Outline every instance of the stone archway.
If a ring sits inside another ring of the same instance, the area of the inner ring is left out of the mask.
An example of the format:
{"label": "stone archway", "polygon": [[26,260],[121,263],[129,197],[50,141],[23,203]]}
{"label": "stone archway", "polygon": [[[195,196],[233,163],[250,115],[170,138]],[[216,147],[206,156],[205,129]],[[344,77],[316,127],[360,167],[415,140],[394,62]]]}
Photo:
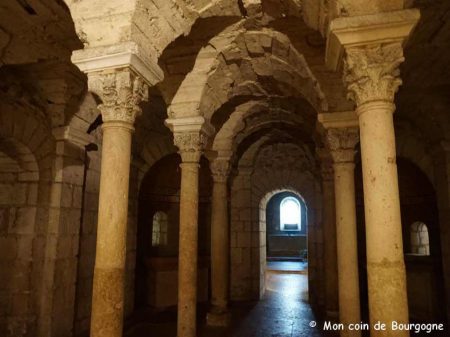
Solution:
{"label": "stone archway", "polygon": [[[267,212],[267,207],[271,199],[276,196],[284,192],[289,192],[296,196],[301,202],[304,206],[305,214],[304,221],[302,218],[302,222],[304,222],[306,229],[306,238],[308,234],[308,206],[305,200],[301,194],[296,189],[288,188],[280,188],[267,193],[261,200],[259,204],[259,227],[261,235],[259,236],[260,254],[259,252],[260,270],[260,287],[261,291],[260,296],[262,297],[265,291],[265,275],[267,267],[266,265],[267,263],[267,244],[268,244],[266,216]],[[307,240],[306,241],[306,249],[307,247]]]}
{"label": "stone archway", "polygon": [[295,193],[288,191],[282,191],[272,196],[267,202],[265,215],[266,231],[267,260],[273,259],[278,260],[289,260],[298,261],[306,259],[307,247],[306,234],[307,236],[307,224],[308,210],[304,200]]}
{"label": "stone archway", "polygon": [[37,316],[34,306],[33,290],[34,286],[31,279],[27,277],[33,269],[33,243],[36,233],[35,223],[38,199],[39,170],[35,157],[28,148],[19,141],[12,138],[0,138],[0,264],[1,275],[0,290],[0,295],[2,299],[2,310],[0,314],[0,336],[25,336],[36,322]]}

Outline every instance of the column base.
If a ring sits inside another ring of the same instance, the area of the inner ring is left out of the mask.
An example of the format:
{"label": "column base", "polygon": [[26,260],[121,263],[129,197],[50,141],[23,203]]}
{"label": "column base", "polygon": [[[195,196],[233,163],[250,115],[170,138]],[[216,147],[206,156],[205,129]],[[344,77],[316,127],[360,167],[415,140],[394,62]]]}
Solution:
{"label": "column base", "polygon": [[325,312],[327,319],[328,319],[332,321],[338,321],[339,319],[339,312],[337,311],[326,310],[326,314]]}
{"label": "column base", "polygon": [[207,325],[211,326],[220,327],[225,327],[229,326],[231,320],[231,316],[229,311],[225,309],[225,310],[219,312],[219,311],[214,310],[214,309],[207,313]]}

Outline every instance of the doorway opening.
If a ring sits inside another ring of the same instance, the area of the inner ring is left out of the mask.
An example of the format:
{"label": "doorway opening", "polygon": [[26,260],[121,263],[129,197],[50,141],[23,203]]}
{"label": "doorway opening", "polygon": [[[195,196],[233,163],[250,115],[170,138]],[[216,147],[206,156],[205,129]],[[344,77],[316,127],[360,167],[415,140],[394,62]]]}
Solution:
{"label": "doorway opening", "polygon": [[267,261],[286,261],[307,262],[307,218],[306,205],[302,198],[295,193],[290,191],[282,191],[272,196],[267,203],[265,210],[266,233],[267,247]]}
{"label": "doorway opening", "polygon": [[307,257],[307,208],[304,200],[299,193],[289,190],[282,190],[269,193],[261,202],[260,226],[266,229],[265,242],[266,240],[265,273],[264,279],[266,291],[271,292],[275,292],[284,296],[289,296],[293,295],[306,301],[308,292]]}

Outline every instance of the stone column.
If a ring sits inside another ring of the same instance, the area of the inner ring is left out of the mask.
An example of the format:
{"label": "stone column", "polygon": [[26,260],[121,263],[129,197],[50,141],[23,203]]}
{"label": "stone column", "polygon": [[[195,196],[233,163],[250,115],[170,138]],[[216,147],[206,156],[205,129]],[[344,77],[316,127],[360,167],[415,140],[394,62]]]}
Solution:
{"label": "stone column", "polygon": [[229,259],[230,251],[228,213],[228,193],[227,180],[229,167],[228,160],[215,159],[210,165],[214,182],[212,200],[211,233],[211,267],[212,289],[212,305],[210,311],[207,316],[207,323],[212,326],[227,326],[229,322],[228,302],[229,280]]}
{"label": "stone column", "polygon": [[99,205],[96,254],[94,274],[91,325],[90,337],[121,337],[123,328],[124,290],[124,281],[126,250],[128,197],[132,134],[133,126],[136,116],[140,111],[138,104],[146,97],[147,87],[140,78],[129,69],[124,70],[89,74],[89,88],[101,97],[102,103],[99,107],[103,120],[103,134]]}
{"label": "stone column", "polygon": [[326,133],[327,141],[333,160],[335,195],[336,219],[337,256],[338,266],[339,302],[339,316],[340,322],[344,324],[345,330],[341,331],[341,336],[361,336],[361,331],[352,331],[347,329],[351,323],[360,323],[360,303],[357,240],[356,214],[355,195],[354,172],[354,148],[358,141],[358,128],[329,128]]}
{"label": "stone column", "polygon": [[199,164],[200,159],[207,141],[207,134],[203,132],[201,123],[196,119],[205,120],[201,117],[187,120],[167,120],[166,122],[174,133],[174,141],[179,150],[182,161],[180,165],[181,169],[180,212],[178,286],[178,310],[177,335],[180,337],[196,337],[196,331],[197,279],[198,263],[198,210]]}
{"label": "stone column", "polygon": [[395,136],[393,120],[394,104],[394,95],[401,83],[398,67],[403,60],[402,46],[400,42],[347,48],[345,62],[345,80],[348,86],[349,95],[357,104],[356,111],[359,117],[363,179],[367,253],[367,264],[370,320],[372,325],[379,321],[386,324],[388,328],[386,331],[372,331],[372,336],[410,336],[408,331],[391,331],[391,322],[408,323],[408,306],[406,286],[406,275],[404,259],[396,158]]}
{"label": "stone column", "polygon": [[401,82],[399,75],[399,66],[404,60],[402,47],[404,42],[414,29],[420,18],[420,13],[416,8],[368,15],[336,18],[330,23],[326,54],[326,64],[336,71],[344,60],[344,81],[347,86],[349,96],[356,104],[356,109],[359,119],[364,195],[369,303],[370,318],[372,325],[379,321],[387,326],[387,330],[373,330],[371,336],[375,337],[383,336],[396,337],[409,335],[408,331],[392,331],[391,322],[408,323],[408,305],[406,287],[406,275],[404,261],[395,147],[395,138],[393,122],[394,96]]}
{"label": "stone column", "polygon": [[325,149],[320,153],[321,165],[322,187],[322,217],[324,236],[325,291],[326,293],[325,303],[326,309],[326,314],[329,319],[338,320],[338,283],[337,260],[336,226],[335,213],[334,179],[334,175],[332,165],[332,159],[324,153]]}

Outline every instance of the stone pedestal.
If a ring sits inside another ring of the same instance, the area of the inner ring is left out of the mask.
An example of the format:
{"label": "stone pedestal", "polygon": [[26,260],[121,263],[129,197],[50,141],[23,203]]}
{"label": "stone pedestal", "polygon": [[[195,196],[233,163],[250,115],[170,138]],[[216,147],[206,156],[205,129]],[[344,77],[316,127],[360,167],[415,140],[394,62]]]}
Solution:
{"label": "stone pedestal", "polygon": [[228,161],[215,160],[211,165],[214,182],[213,188],[212,205],[211,232],[211,267],[212,295],[211,308],[207,316],[207,324],[213,326],[224,326],[228,325],[230,317],[228,311],[229,271],[229,258],[230,252],[228,214],[228,196],[227,187],[228,165]]}

